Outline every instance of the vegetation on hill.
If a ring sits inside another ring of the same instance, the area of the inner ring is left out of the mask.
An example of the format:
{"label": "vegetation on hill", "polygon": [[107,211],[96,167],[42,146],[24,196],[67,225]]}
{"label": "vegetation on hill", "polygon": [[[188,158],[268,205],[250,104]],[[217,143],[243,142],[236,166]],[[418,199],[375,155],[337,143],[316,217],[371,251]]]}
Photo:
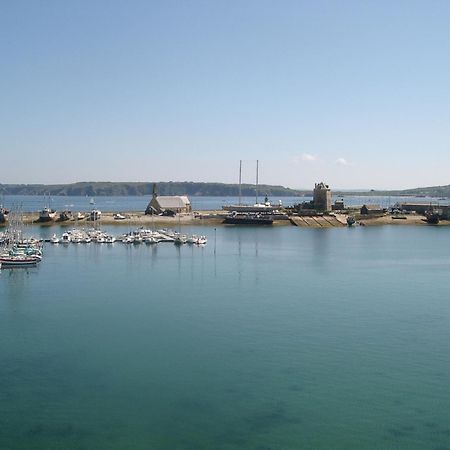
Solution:
{"label": "vegetation on hill", "polygon": [[[147,196],[152,194],[153,182],[79,182],[70,184],[47,185],[39,184],[0,184],[0,195],[22,195],[83,196]],[[157,182],[157,194],[165,195],[214,196],[237,196],[239,192],[239,184],[212,183],[198,182]],[[450,197],[450,185],[442,186],[426,187],[402,190],[372,190],[364,192],[359,191],[351,192],[347,191],[331,190],[336,195],[355,195],[362,196],[367,195],[418,196],[441,197]],[[266,194],[270,197],[297,196],[312,195],[312,190],[295,190],[281,186],[259,185],[258,192],[262,198]],[[242,184],[241,189],[243,196],[255,196],[255,186],[251,184]]]}
{"label": "vegetation on hill", "polygon": [[[77,182],[79,183],[54,185],[26,184],[0,184],[0,194],[11,195],[44,195],[48,194],[54,196],[60,195],[65,196],[134,196],[152,195],[153,183],[135,182]],[[239,193],[239,184],[187,182],[158,182],[157,185],[157,192],[161,195],[217,196],[237,196]],[[266,194],[269,196],[293,196],[302,195],[305,191],[294,190],[281,186],[259,185],[257,190],[261,196]],[[255,195],[255,186],[246,184],[241,186],[242,196],[248,196]]]}

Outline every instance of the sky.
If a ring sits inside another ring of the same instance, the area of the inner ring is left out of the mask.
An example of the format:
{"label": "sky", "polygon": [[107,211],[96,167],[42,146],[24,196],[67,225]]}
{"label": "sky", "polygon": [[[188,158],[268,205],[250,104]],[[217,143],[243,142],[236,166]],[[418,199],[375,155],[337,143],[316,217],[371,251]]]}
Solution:
{"label": "sky", "polygon": [[315,182],[323,181],[337,189],[397,189],[450,184],[450,1],[429,1],[217,0],[85,0],[75,1],[45,0],[0,0],[0,183],[68,183],[82,181],[196,181],[237,183],[240,163],[243,159],[243,182],[254,183],[256,163],[259,159],[259,182],[297,188],[312,188]]}

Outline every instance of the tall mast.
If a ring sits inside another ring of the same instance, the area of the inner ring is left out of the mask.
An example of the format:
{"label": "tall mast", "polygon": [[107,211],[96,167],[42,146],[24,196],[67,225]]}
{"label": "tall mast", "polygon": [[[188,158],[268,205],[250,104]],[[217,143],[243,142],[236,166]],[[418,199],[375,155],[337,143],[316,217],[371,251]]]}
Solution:
{"label": "tall mast", "polygon": [[240,160],[239,178],[239,205],[241,205],[241,198],[242,194],[241,189],[241,185],[242,169],[242,160]]}
{"label": "tall mast", "polygon": [[259,169],[258,164],[259,166],[259,162],[260,161],[256,160],[256,185],[255,192],[256,200],[256,204],[258,204],[258,173]]}

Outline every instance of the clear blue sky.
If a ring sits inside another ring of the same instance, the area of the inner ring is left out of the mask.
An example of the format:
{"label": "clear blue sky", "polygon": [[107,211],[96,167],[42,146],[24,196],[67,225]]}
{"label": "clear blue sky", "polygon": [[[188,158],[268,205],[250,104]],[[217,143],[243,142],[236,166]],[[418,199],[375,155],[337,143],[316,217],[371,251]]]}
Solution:
{"label": "clear blue sky", "polygon": [[244,181],[254,182],[254,160],[260,159],[260,182],[305,189],[322,180],[337,188],[398,188],[450,184],[450,1],[266,1],[262,0],[190,1],[120,1],[0,0],[0,183],[52,183],[82,181],[162,181],[175,180],[237,182],[240,158],[244,160]]}

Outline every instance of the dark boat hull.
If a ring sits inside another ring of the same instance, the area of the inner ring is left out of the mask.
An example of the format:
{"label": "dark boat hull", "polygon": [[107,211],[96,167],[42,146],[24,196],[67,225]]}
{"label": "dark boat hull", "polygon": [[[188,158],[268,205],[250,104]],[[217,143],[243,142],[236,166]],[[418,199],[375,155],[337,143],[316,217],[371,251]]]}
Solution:
{"label": "dark boat hull", "polygon": [[226,217],[223,222],[224,224],[243,225],[272,225],[273,223],[273,219],[269,218],[259,217]]}

